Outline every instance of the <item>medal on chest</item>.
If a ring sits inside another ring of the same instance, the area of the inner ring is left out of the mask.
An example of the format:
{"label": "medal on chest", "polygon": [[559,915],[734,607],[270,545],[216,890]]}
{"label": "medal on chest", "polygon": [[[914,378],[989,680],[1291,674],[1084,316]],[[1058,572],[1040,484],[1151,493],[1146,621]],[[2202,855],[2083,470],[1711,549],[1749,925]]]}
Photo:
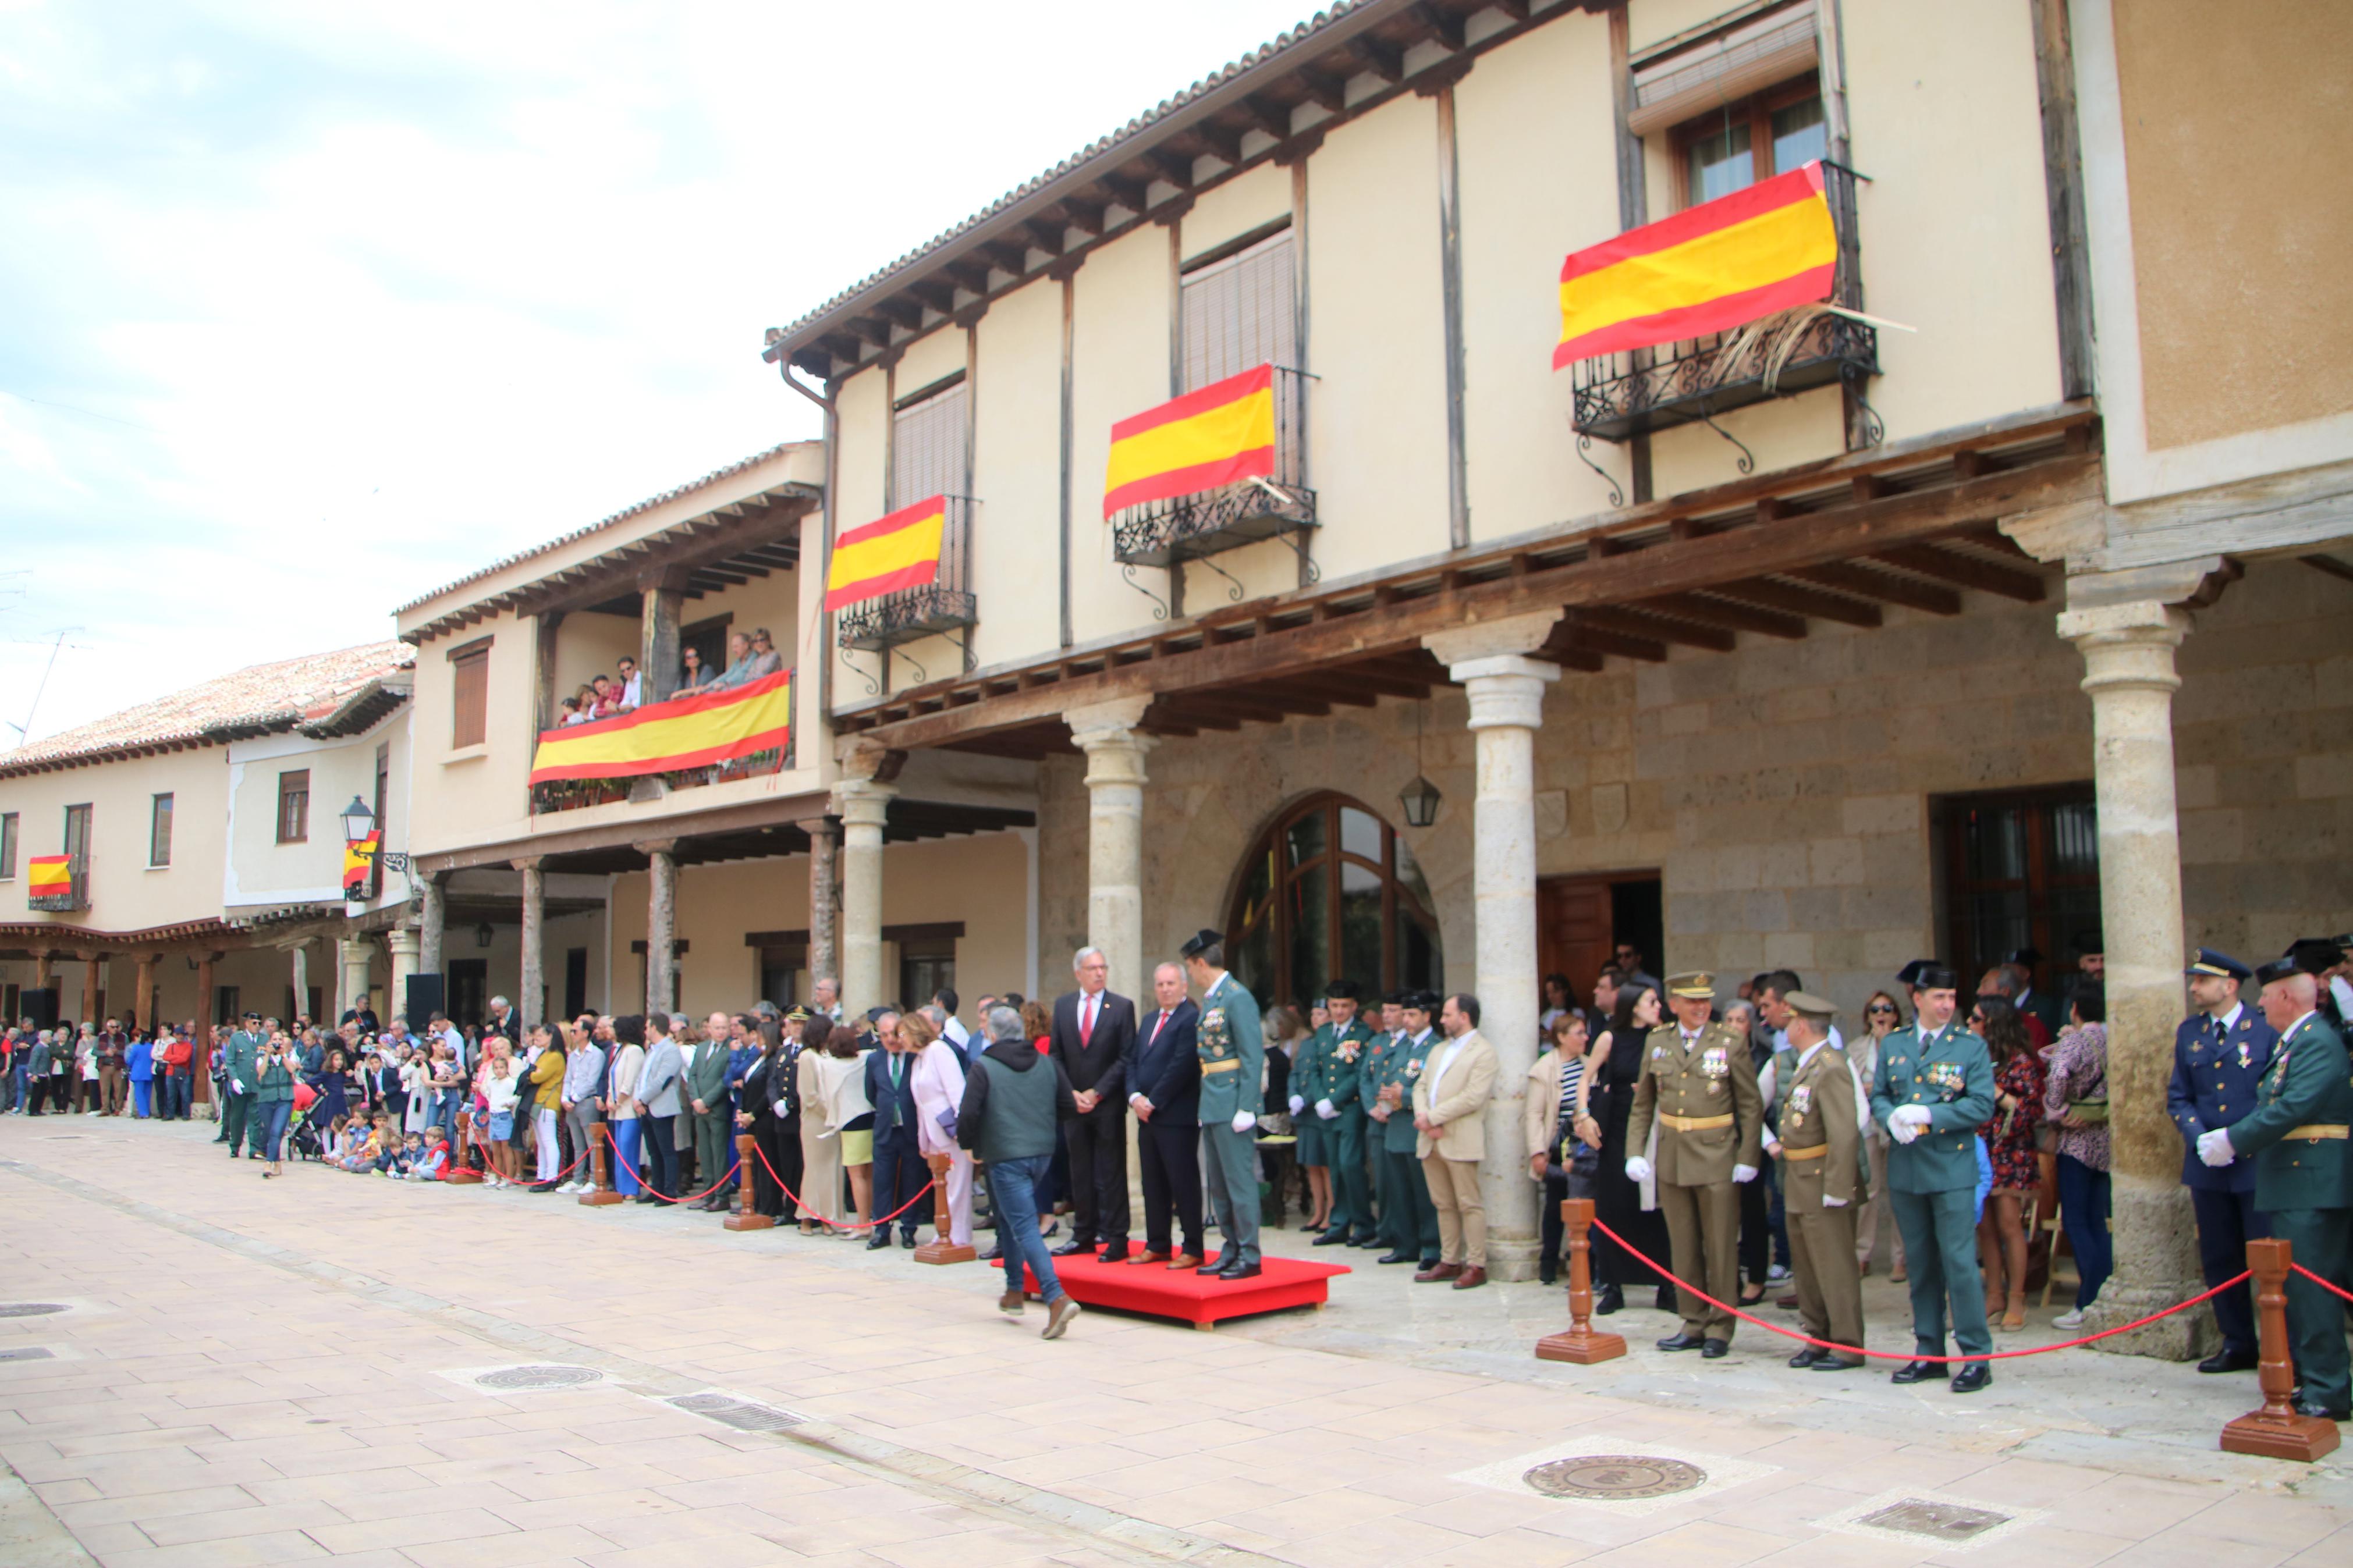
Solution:
{"label": "medal on chest", "polygon": [[1810,1109],[1811,1089],[1810,1085],[1799,1085],[1790,1091],[1788,1127],[1793,1131],[1802,1128],[1806,1117]]}

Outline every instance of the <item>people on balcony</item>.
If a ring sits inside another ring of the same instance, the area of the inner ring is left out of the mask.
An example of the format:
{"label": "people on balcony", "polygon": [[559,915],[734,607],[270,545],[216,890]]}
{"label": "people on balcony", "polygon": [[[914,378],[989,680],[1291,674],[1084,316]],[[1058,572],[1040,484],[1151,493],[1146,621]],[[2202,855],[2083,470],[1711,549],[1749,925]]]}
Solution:
{"label": "people on balcony", "polygon": [[741,685],[754,678],[750,672],[753,660],[753,653],[750,636],[740,631],[730,635],[728,641],[728,666],[708,685],[714,689],[724,689]]}
{"label": "people on balcony", "polygon": [[704,665],[702,656],[697,648],[690,645],[682,649],[682,672],[678,689],[681,694],[709,686],[716,679],[716,673]]}
{"label": "people on balcony", "polygon": [[785,668],[781,654],[776,649],[767,627],[757,627],[752,635],[751,658],[746,680],[755,680],[779,672]]}
{"label": "people on balcony", "polygon": [[616,706],[617,711],[629,711],[642,705],[643,698],[641,673],[634,658],[624,655],[617,661],[616,691]]}

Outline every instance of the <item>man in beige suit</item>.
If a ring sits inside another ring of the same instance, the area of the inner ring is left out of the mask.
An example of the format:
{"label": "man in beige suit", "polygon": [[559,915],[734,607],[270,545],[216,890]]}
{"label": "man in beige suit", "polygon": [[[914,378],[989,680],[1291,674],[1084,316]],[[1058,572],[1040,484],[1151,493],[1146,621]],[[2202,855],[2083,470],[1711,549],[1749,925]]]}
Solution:
{"label": "man in beige suit", "polygon": [[[1781,1094],[1778,1136],[1767,1132],[1765,1152],[1783,1162],[1783,1187],[1789,1243],[1803,1331],[1813,1338],[1860,1348],[1864,1343],[1860,1268],[1855,1260],[1856,1205],[1869,1195],[1861,1158],[1868,1104],[1845,1054],[1829,1040],[1835,1005],[1822,998],[1797,990],[1781,998],[1790,1011],[1787,1043],[1797,1062]],[[1793,1368],[1834,1372],[1859,1368],[1863,1360],[1806,1344],[1788,1362]]]}
{"label": "man in beige suit", "polygon": [[1494,1090],[1498,1064],[1493,1047],[1476,1032],[1481,1005],[1474,995],[1460,994],[1446,998],[1440,1016],[1444,1041],[1430,1051],[1413,1082],[1412,1100],[1417,1151],[1440,1232],[1440,1262],[1414,1275],[1420,1283],[1451,1280],[1457,1290],[1486,1283],[1486,1224],[1478,1166],[1485,1147],[1483,1111]]}

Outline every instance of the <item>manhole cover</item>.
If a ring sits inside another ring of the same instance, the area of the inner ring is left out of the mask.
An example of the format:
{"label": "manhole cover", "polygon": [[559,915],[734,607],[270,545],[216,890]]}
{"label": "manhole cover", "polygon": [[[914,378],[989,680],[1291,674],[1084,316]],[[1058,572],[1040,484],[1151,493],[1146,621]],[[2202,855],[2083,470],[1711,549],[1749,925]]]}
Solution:
{"label": "manhole cover", "polygon": [[68,1310],[67,1307],[61,1304],[31,1302],[0,1303],[0,1319],[23,1318],[54,1314]]}
{"label": "manhole cover", "polygon": [[734,1428],[748,1431],[777,1431],[803,1424],[806,1418],[778,1408],[723,1394],[702,1394],[671,1397],[667,1402],[675,1407],[701,1415]]}
{"label": "manhole cover", "polygon": [[591,1368],[560,1364],[539,1364],[500,1369],[478,1375],[474,1381],[479,1386],[501,1391],[543,1390],[580,1386],[599,1381],[602,1374]]}
{"label": "manhole cover", "polygon": [[54,1352],[47,1347],[19,1347],[0,1351],[0,1363],[17,1362],[26,1362],[43,1359],[53,1359]]}
{"label": "manhole cover", "polygon": [[1866,1526],[1951,1542],[1968,1541],[2010,1521],[2010,1516],[1986,1510],[1915,1499],[1908,1499],[1861,1518],[1857,1522]]}
{"label": "manhole cover", "polygon": [[1531,1488],[1547,1496],[1584,1500],[1611,1500],[1657,1498],[1691,1489],[1705,1482],[1706,1473],[1695,1466],[1675,1459],[1635,1455],[1591,1455],[1557,1460],[1531,1468],[1522,1479]]}

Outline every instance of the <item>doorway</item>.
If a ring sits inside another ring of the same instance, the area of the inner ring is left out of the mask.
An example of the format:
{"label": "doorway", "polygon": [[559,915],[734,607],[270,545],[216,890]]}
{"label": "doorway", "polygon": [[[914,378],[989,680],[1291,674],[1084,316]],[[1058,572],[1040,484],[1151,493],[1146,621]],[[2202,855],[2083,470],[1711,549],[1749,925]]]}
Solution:
{"label": "doorway", "polygon": [[1657,869],[1638,870],[1540,878],[1537,884],[1537,943],[1540,973],[1566,973],[1576,1001],[1587,1003],[1600,968],[1612,961],[1616,948],[1624,943],[1641,951],[1643,969],[1655,975],[1663,972],[1663,921],[1662,880]]}

